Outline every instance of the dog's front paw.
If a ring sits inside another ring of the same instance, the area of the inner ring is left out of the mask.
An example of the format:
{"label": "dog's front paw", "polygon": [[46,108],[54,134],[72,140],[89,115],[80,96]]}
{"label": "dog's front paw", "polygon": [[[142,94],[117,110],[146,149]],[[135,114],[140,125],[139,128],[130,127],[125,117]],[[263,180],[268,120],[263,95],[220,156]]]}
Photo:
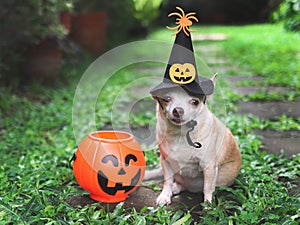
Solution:
{"label": "dog's front paw", "polygon": [[171,203],[171,199],[172,195],[171,193],[161,192],[159,196],[157,197],[156,202],[157,205],[169,205]]}

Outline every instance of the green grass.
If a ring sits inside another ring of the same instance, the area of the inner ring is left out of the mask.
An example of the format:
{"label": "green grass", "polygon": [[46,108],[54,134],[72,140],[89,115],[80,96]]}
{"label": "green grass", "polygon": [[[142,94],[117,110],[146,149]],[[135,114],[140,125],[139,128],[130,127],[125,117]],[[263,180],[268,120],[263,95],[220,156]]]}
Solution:
{"label": "green grass", "polygon": [[299,56],[300,50],[300,36],[294,33],[287,33],[282,28],[277,25],[269,25],[265,26],[250,26],[243,28],[244,32],[239,31],[242,29],[231,29],[229,35],[230,41],[224,43],[225,51],[232,59],[232,62],[245,67],[250,70],[255,74],[263,76],[266,84],[277,85],[284,85],[290,87],[298,92],[299,96],[300,82],[300,60]]}
{"label": "green grass", "polygon": [[[72,126],[72,108],[75,89],[84,69],[68,65],[64,70],[64,82],[59,82],[53,87],[36,84],[26,85],[18,89],[12,85],[8,87],[1,84],[0,93],[0,224],[176,224],[193,224],[191,214],[188,210],[168,210],[164,207],[153,208],[145,206],[142,210],[128,209],[121,203],[111,212],[99,203],[83,207],[72,207],[66,203],[66,199],[87,194],[78,187],[68,163],[76,147]],[[255,117],[241,116],[231,112],[224,115],[222,119],[234,134],[239,144],[243,158],[243,166],[234,186],[226,188],[218,188],[211,210],[206,203],[199,203],[204,207],[198,214],[198,224],[298,224],[300,219],[299,194],[292,191],[300,174],[300,154],[288,159],[283,154],[276,156],[260,151],[261,141],[252,131],[254,129],[299,130],[300,118],[293,119],[283,116],[278,121],[262,120]],[[226,33],[232,38],[222,43],[233,64],[241,65],[244,70],[266,76],[266,84],[287,85],[299,92],[299,68],[295,60],[290,61],[299,49],[299,38],[293,34],[284,33],[280,27],[272,25],[256,25],[243,27],[204,27],[198,29],[204,33]],[[117,72],[103,88],[103,96],[108,96],[97,100],[96,115],[96,122],[99,129],[111,122],[111,105],[129,83],[141,75],[132,66]],[[154,123],[154,109],[142,107],[129,117],[133,126],[143,126]],[[126,89],[127,96],[121,99],[120,109],[114,117],[120,127],[127,122],[122,110],[130,101],[139,99],[136,93]],[[226,102],[228,110],[234,108],[234,104],[239,98],[223,85],[224,97],[215,101]],[[156,164],[159,157],[156,145],[145,148],[147,164]],[[170,32],[163,29],[153,33],[152,39],[162,37],[171,41]],[[146,64],[149,68],[158,66],[155,64]],[[271,49],[274,53],[262,54]],[[269,65],[270,57],[275,60]],[[219,195],[225,191],[228,195]],[[294,82],[287,82],[286,77]],[[257,62],[261,58],[264,63]],[[267,77],[272,75],[272,79]]]}

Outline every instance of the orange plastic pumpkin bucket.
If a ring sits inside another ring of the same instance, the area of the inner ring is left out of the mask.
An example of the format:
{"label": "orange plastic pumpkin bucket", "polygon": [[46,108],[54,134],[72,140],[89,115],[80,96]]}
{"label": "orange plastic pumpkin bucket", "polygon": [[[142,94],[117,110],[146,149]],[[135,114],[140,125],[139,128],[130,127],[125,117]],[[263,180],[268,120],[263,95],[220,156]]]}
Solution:
{"label": "orange plastic pumpkin bucket", "polygon": [[138,143],[130,133],[118,131],[98,131],[89,134],[80,144],[75,154],[73,168],[75,178],[82,188],[90,192],[90,197],[95,200],[108,203],[113,203],[123,201],[139,186],[143,179],[146,167],[144,154]]}

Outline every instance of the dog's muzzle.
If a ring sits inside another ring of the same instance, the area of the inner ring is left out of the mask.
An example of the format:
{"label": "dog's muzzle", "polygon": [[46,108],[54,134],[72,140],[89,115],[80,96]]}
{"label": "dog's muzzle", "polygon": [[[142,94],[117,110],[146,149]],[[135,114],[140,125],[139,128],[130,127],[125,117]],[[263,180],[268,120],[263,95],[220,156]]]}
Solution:
{"label": "dog's muzzle", "polygon": [[[197,121],[193,120],[192,120],[188,122],[187,121],[187,125],[190,129],[189,131],[188,129],[186,136],[188,144],[196,148],[200,148],[202,147],[201,143],[197,142],[194,142],[191,140],[190,133],[191,132],[193,131],[195,126],[197,125]],[[158,99],[158,102],[163,111],[165,112],[164,108],[161,102]],[[205,104],[206,97],[205,95],[204,104]]]}

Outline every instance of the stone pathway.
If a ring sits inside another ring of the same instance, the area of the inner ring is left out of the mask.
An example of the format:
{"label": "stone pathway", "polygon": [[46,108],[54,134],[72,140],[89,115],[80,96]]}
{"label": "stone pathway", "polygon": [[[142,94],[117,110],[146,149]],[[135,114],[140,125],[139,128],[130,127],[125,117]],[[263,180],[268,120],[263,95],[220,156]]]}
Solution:
{"label": "stone pathway", "polygon": [[[156,190],[156,191],[149,187],[145,186],[141,186],[129,196],[124,203],[124,208],[135,208],[138,212],[146,206],[148,207],[152,207],[156,208],[157,207],[155,203],[156,199],[160,192]],[[199,202],[203,202],[203,194],[200,193],[198,194],[191,193],[186,191],[172,198],[172,203],[166,207],[169,210],[179,210],[177,209],[185,210],[192,209],[196,216],[201,209]],[[73,207],[78,207],[78,206],[82,207],[93,204],[98,202],[93,200],[87,195],[82,196],[75,196],[67,200],[68,204]],[[108,210],[112,212],[118,203],[108,204],[104,203],[100,203],[102,207]],[[161,182],[159,185],[162,186]]]}
{"label": "stone pathway", "polygon": [[[287,117],[298,118],[300,115],[300,101],[240,101],[237,106],[239,114],[247,114],[256,116],[262,119],[274,121],[278,120],[282,115],[286,115]],[[292,155],[300,153],[300,149],[299,145],[297,145],[300,141],[300,130],[289,131],[263,130],[254,130],[255,133],[262,137],[263,144],[262,149],[268,153],[280,154],[283,149],[287,157],[291,157]],[[239,82],[250,79],[254,81],[261,81],[263,78],[259,76],[227,76],[226,79],[228,79],[236,93],[244,97],[248,96],[248,95],[263,91],[266,93],[276,92],[274,93],[282,94],[290,91],[288,87],[268,86],[269,87],[261,86],[238,86]]]}
{"label": "stone pathway", "polygon": [[[215,37],[211,35],[206,37],[202,36],[196,37],[197,44],[194,46],[195,52],[201,56],[209,65],[212,71],[219,73],[219,79],[228,80],[235,92],[244,97],[262,90],[266,90],[268,92],[272,91],[280,93],[288,91],[286,87],[273,87],[245,86],[247,87],[237,86],[238,82],[249,79],[259,81],[264,78],[257,76],[243,76],[229,75],[233,71],[239,71],[239,67],[228,65],[229,60],[220,55],[221,48],[216,40],[224,40],[226,36],[219,34]],[[238,113],[243,114],[251,114],[263,119],[277,120],[283,113],[290,117],[299,117],[300,109],[300,102],[260,102],[252,101],[244,102],[242,101],[238,103]],[[260,148],[268,153],[279,154],[283,149],[288,157],[298,153],[300,149],[300,131],[286,131],[264,130],[254,130],[255,133],[262,137],[263,146]],[[130,208],[134,207],[138,212],[145,206],[155,207],[155,200],[161,191],[155,191],[146,186],[141,186],[124,202],[124,208]],[[203,194],[193,194],[188,192],[184,192],[179,195],[174,197],[172,204],[167,208],[175,210],[179,207],[186,210],[191,210],[191,214],[196,217],[201,209],[199,202],[203,202]],[[96,203],[86,195],[84,196],[76,196],[66,201],[72,206],[83,206]],[[150,127],[131,130],[132,133],[136,135],[138,140],[142,142],[144,137],[140,135],[143,133],[147,136],[149,132],[152,133],[154,128]],[[105,204],[101,203],[101,205],[112,211],[117,204]],[[162,68],[156,68],[150,70],[155,73],[161,73]],[[214,40],[209,44],[200,44],[204,40]],[[154,141],[152,136],[150,143],[148,138],[145,144],[149,144]],[[158,186],[162,186],[162,182],[158,182]],[[150,72],[147,67],[145,71]],[[140,72],[144,71],[142,68]]]}
{"label": "stone pathway", "polygon": [[[196,48],[200,51],[199,53],[205,59],[208,54],[209,59],[217,63],[210,65],[211,71],[220,73],[219,79],[227,80],[233,91],[243,97],[260,92],[282,94],[290,91],[288,87],[274,86],[239,86],[239,83],[249,80],[259,82],[263,80],[263,77],[254,75],[252,76],[245,76],[229,75],[232,73],[236,74],[240,69],[235,66],[228,66],[226,59],[222,58],[224,64],[220,64],[218,59],[220,55],[211,51],[219,52],[219,47],[213,47],[215,42],[213,42],[212,46],[209,47],[209,52],[207,53],[204,47],[200,48]],[[287,117],[298,118],[300,115],[300,101],[240,101],[237,105],[237,113],[256,116],[261,119],[275,121],[279,119],[284,113]],[[287,157],[291,157],[292,155],[300,153],[300,147],[298,147],[300,142],[300,130],[290,131],[262,130],[254,130],[255,133],[262,137],[263,146],[260,148],[268,153],[279,154],[284,151]],[[216,57],[214,61],[211,56],[213,53]]]}
{"label": "stone pathway", "polygon": [[256,101],[249,101],[247,102],[239,102],[238,106],[238,113],[243,114],[249,114],[254,115],[262,119],[275,120],[279,119],[283,114],[287,115],[288,117],[292,117],[296,118],[299,117],[300,107],[300,102],[293,102],[295,101],[288,102],[284,102],[270,101],[266,102]]}

